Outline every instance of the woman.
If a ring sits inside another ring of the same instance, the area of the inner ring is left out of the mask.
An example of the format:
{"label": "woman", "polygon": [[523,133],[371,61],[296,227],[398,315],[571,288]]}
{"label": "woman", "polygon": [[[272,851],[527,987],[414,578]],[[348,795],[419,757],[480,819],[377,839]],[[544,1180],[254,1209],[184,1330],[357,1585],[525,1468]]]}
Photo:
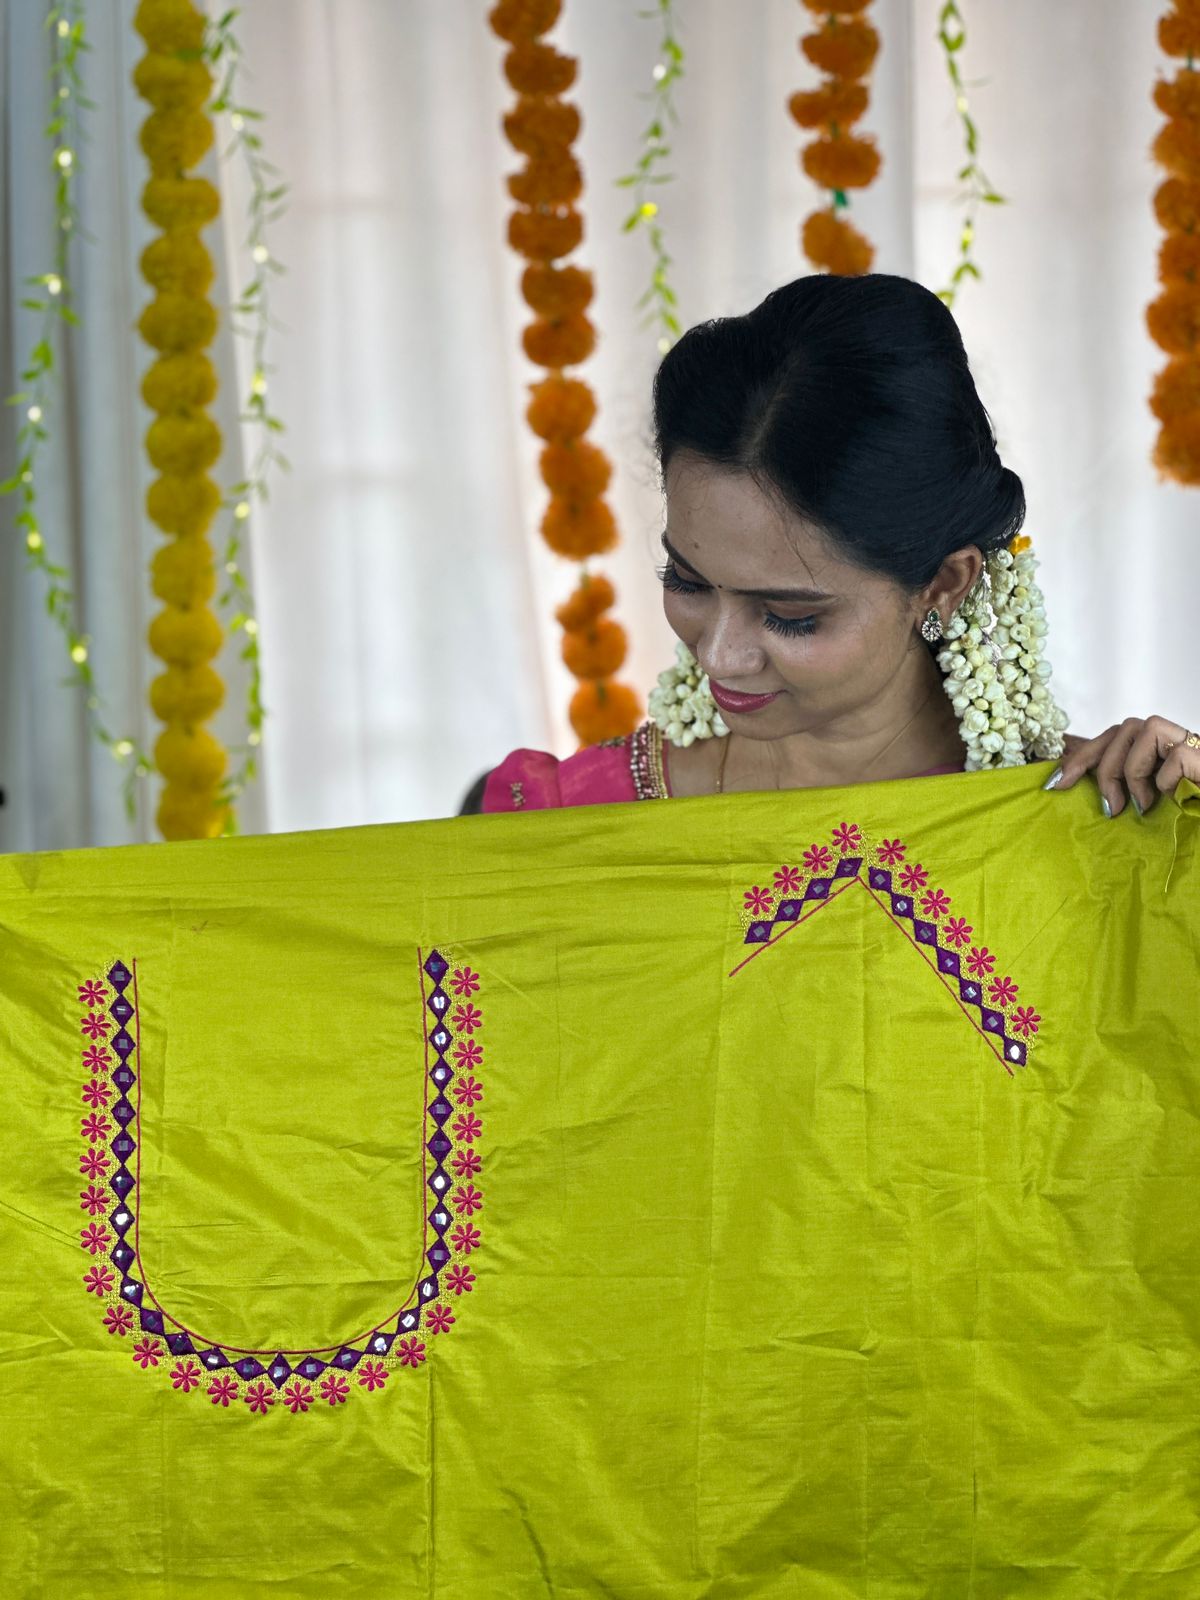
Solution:
{"label": "woman", "polygon": [[1045,619],[1021,530],[1026,508],[1021,481],[1001,463],[954,318],[939,297],[903,277],[874,274],[858,277],[806,276],[774,292],[754,311],[693,327],[663,360],[654,387],[655,431],[667,509],[662,568],[666,616],[681,643],[680,668],[662,676],[649,721],[628,738],[560,760],[540,751],[516,750],[487,778],[482,809],[496,811],[735,791],[851,784],[1064,757],[1044,787],[1066,789],[1094,771],[1104,815],[1117,816],[1130,798],[1139,816],[1184,776],[1200,782],[1200,737],[1166,717],[1130,718],[1090,740],[1062,735],[1067,721],[1045,688],[1051,669],[1038,652]]}

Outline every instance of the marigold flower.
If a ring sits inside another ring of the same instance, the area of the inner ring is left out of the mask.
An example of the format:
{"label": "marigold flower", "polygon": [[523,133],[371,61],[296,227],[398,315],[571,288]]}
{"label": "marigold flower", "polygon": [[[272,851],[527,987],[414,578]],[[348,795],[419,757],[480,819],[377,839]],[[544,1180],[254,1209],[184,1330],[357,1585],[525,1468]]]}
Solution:
{"label": "marigold flower", "polygon": [[199,53],[203,47],[206,24],[205,15],[189,0],[141,0],[134,17],[134,27],[150,50],[166,56],[177,55],[182,52]]}
{"label": "marigold flower", "polygon": [[146,446],[150,462],[161,472],[184,476],[201,473],[216,462],[221,452],[221,433],[216,424],[204,413],[191,414],[171,414],[157,418],[146,432]]}
{"label": "marigold flower", "polygon": [[174,477],[168,475],[154,481],[147,490],[146,505],[149,518],[164,532],[185,536],[200,534],[209,526],[220,504],[221,494],[217,485],[206,476]]}
{"label": "marigold flower", "polygon": [[566,602],[556,608],[555,618],[565,630],[581,630],[609,609],[615,602],[615,589],[607,576],[597,575],[584,575],[579,585]]}
{"label": "marigold flower", "polygon": [[605,500],[595,499],[582,502],[551,498],[541,524],[541,534],[549,548],[565,558],[579,560],[611,550],[617,544],[617,527],[612,513]]}
{"label": "marigold flower", "polygon": [[213,789],[225,771],[226,754],[222,745],[206,730],[198,728],[189,731],[180,726],[169,726],[157,739],[154,750],[156,765],[169,782],[188,789]]}
{"label": "marigold flower", "polygon": [[505,115],[503,123],[506,135],[513,148],[530,157],[541,158],[562,153],[574,142],[580,132],[581,114],[575,105],[557,100],[522,96],[514,108]]}
{"label": "marigold flower", "polygon": [[1158,39],[1160,47],[1165,54],[1178,57],[1194,56],[1200,53],[1200,6],[1192,0],[1176,0],[1174,12],[1169,12],[1160,18],[1158,25]]}
{"label": "marigold flower", "polygon": [[1158,435],[1153,454],[1154,463],[1162,473],[1181,484],[1194,485],[1200,484],[1200,415],[1177,418],[1163,427]]}
{"label": "marigold flower", "polygon": [[508,177],[507,186],[510,194],[519,203],[530,206],[560,206],[570,204],[581,196],[583,186],[582,171],[577,161],[569,152],[563,151],[551,157],[531,159],[524,170]]}
{"label": "marigold flower", "polygon": [[594,281],[591,273],[576,266],[557,266],[551,263],[531,262],[522,273],[521,290],[527,304],[540,315],[552,319],[586,309],[594,294]]}
{"label": "marigold flower", "polygon": [[219,212],[219,194],[208,180],[197,177],[174,178],[154,176],[145,184],[142,196],[143,209],[152,222],[164,230],[179,229],[198,229],[213,221]]}
{"label": "marigold flower", "polygon": [[570,208],[560,213],[519,210],[513,213],[509,220],[508,239],[511,246],[517,253],[533,261],[551,261],[570,254],[583,239],[583,217],[576,210]]}
{"label": "marigold flower", "polygon": [[177,231],[155,238],[142,253],[139,263],[143,278],[159,291],[172,291],[194,296],[204,296],[213,281],[214,271],[211,255],[195,233]]}
{"label": "marigold flower", "polygon": [[223,832],[230,808],[220,803],[215,792],[194,791],[168,785],[164,788],[157,810],[156,819],[159,830],[165,840],[216,838]]}
{"label": "marigold flower", "polygon": [[1154,140],[1152,151],[1155,158],[1165,169],[1174,175],[1192,181],[1200,180],[1200,124],[1180,119],[1173,119],[1164,125]]}
{"label": "marigold flower", "polygon": [[1159,275],[1164,282],[1176,278],[1194,278],[1200,268],[1200,234],[1175,233],[1166,235],[1160,246],[1158,258]]}
{"label": "marigold flower", "polygon": [[151,53],[142,57],[133,70],[133,81],[139,95],[157,109],[199,109],[206,104],[212,89],[212,76],[203,62],[197,59],[183,60],[174,56]]}
{"label": "marigold flower", "polygon": [[801,41],[801,48],[808,60],[820,70],[833,77],[855,79],[864,77],[870,72],[879,49],[880,38],[876,29],[864,21],[852,19],[806,35]]}
{"label": "marigold flower", "polygon": [[588,680],[607,678],[620,668],[627,654],[628,638],[625,629],[611,618],[600,618],[580,630],[568,630],[563,635],[561,644],[562,658],[569,671],[577,678]]}
{"label": "marigold flower", "polygon": [[215,587],[214,553],[211,545],[202,537],[175,538],[156,551],[151,567],[153,592],[160,598],[181,607],[203,604],[210,598]]}
{"label": "marigold flower", "polygon": [[1200,286],[1181,282],[1167,285],[1159,296],[1147,307],[1146,322],[1151,336],[1159,346],[1172,355],[1191,355],[1200,348]]}
{"label": "marigold flower", "polygon": [[583,313],[577,313],[551,321],[540,318],[526,327],[522,335],[522,344],[528,358],[536,364],[556,370],[583,362],[595,347],[595,327]]}
{"label": "marigold flower", "polygon": [[1157,374],[1150,400],[1150,409],[1162,423],[1172,422],[1182,417],[1200,414],[1200,359],[1183,357],[1172,360]]}
{"label": "marigold flower", "polygon": [[531,39],[548,31],[555,25],[561,10],[561,0],[500,0],[488,16],[489,25],[499,37],[510,42]]}
{"label": "marigold flower", "polygon": [[1153,99],[1158,108],[1167,116],[1200,120],[1200,74],[1190,69],[1183,69],[1174,78],[1158,80],[1154,86]]}
{"label": "marigold flower", "polygon": [[840,79],[830,79],[816,90],[792,94],[788,104],[793,118],[801,127],[810,128],[835,124],[841,127],[848,127],[863,116],[869,104],[869,91],[864,83]]}
{"label": "marigold flower", "polygon": [[533,386],[526,416],[533,432],[547,441],[562,442],[580,437],[587,431],[596,414],[596,401],[587,383],[555,374]]}
{"label": "marigold flower", "polygon": [[580,439],[567,444],[551,443],[545,446],[540,455],[540,468],[543,479],[554,497],[580,502],[596,499],[603,495],[611,477],[611,464],[603,450]]}
{"label": "marigold flower", "polygon": [[606,739],[622,737],[637,728],[642,714],[641,701],[634,691],[627,686],[609,681],[585,682],[573,696],[569,708],[569,719],[573,729],[584,745],[594,745]]}
{"label": "marigold flower", "polygon": [[1156,191],[1154,197],[1155,214],[1160,225],[1168,232],[1191,232],[1200,227],[1200,183],[1191,182],[1178,178],[1168,178]]}
{"label": "marigold flower", "polygon": [[148,407],[153,411],[161,413],[202,409],[213,399],[217,391],[217,374],[211,361],[200,351],[181,351],[160,357],[147,371],[142,381],[141,392]]}
{"label": "marigold flower", "polygon": [[577,64],[576,59],[561,54],[551,46],[534,42],[516,44],[505,56],[504,71],[509,84],[519,94],[531,96],[551,96],[561,94],[571,86],[576,76]]}
{"label": "marigold flower", "polygon": [[215,335],[217,322],[215,310],[204,300],[187,295],[169,292],[159,294],[143,311],[138,326],[147,343],[163,352],[202,348],[210,343]]}
{"label": "marigold flower", "polygon": [[812,142],[802,152],[801,163],[806,173],[822,186],[831,189],[862,188],[870,184],[879,172],[883,160],[873,141],[853,136],[840,136],[835,139],[820,139]]}
{"label": "marigold flower", "polygon": [[204,608],[184,609],[169,605],[151,621],[148,631],[149,648],[163,661],[187,667],[211,660],[219,651],[222,640],[222,630],[215,616]]}
{"label": "marigold flower", "polygon": [[828,209],[811,214],[802,225],[801,240],[803,251],[813,265],[832,274],[848,276],[860,275],[869,271],[874,257],[874,249],[866,237],[845,220]]}
{"label": "marigold flower", "polygon": [[156,176],[168,176],[195,166],[204,156],[213,143],[213,130],[211,121],[201,110],[170,109],[152,112],[144,121],[139,132],[139,142]]}
{"label": "marigold flower", "polygon": [[171,667],[153,680],[150,690],[150,705],[161,722],[192,724],[208,720],[220,708],[225,698],[225,687],[219,675],[208,665],[199,665],[191,668]]}

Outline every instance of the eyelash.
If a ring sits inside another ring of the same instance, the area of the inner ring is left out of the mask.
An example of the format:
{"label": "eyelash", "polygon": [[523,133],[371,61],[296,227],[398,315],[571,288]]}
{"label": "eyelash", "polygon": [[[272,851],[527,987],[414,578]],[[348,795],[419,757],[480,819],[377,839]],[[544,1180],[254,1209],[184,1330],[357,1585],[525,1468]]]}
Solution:
{"label": "eyelash", "polygon": [[[788,637],[807,636],[815,632],[818,624],[816,618],[781,618],[770,612],[766,612],[762,621],[767,630]],[[668,591],[689,595],[707,592],[709,586],[690,582],[682,578],[674,564],[669,562],[656,570],[659,580]]]}

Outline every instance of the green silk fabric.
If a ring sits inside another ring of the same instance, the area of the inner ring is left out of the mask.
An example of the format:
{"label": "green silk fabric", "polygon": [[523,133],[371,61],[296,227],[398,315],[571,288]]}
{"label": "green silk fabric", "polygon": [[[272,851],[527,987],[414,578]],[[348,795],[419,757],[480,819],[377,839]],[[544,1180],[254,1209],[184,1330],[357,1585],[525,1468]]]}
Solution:
{"label": "green silk fabric", "polygon": [[0,1593],[6,1596],[379,1596],[447,1600],[599,1595],[657,1600],[760,1596],[829,1600],[1195,1600],[1200,1578],[1200,788],[1185,780],[1146,815],[1103,818],[1093,780],[1048,795],[1041,766],[798,792],[595,807],[286,836],[0,859],[0,1068],[3,1087]]}

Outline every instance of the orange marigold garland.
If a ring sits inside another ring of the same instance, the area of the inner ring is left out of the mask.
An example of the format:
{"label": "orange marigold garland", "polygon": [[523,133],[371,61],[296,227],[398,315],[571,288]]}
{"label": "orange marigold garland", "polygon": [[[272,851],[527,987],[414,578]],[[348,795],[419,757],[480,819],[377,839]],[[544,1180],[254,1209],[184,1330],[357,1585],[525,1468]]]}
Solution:
{"label": "orange marigold garland", "polygon": [[[508,141],[527,161],[523,170],[507,179],[509,192],[518,204],[509,221],[508,242],[528,263],[521,280],[523,297],[536,316],[521,336],[525,355],[549,374],[532,387],[526,420],[543,444],[539,466],[550,495],[540,530],[548,546],[563,557],[580,563],[614,548],[618,538],[615,519],[604,497],[612,472],[607,455],[584,438],[597,413],[590,385],[562,370],[583,363],[594,349],[596,330],[586,313],[594,292],[592,273],[560,262],[581,243],[584,221],[576,206],[583,189],[582,172],[571,148],[582,126],[577,107],[559,98],[575,81],[577,63],[541,40],[558,20],[562,0],[499,0],[488,17],[493,31],[509,45],[504,71],[519,99],[503,120]],[[581,683],[568,708],[572,727],[584,745],[632,732],[643,712],[635,691],[613,680],[627,657],[627,632],[607,614],[616,600],[612,583],[584,567],[575,594],[555,613],[563,629],[562,660]]]}
{"label": "orange marigold garland", "polygon": [[802,251],[815,268],[837,275],[859,275],[869,271],[875,255],[872,244],[842,213],[848,208],[847,189],[866,188],[878,174],[883,160],[873,139],[852,131],[868,109],[869,94],[865,81],[873,67],[880,45],[879,33],[863,16],[871,0],[800,0],[805,9],[822,17],[822,26],[801,38],[801,49],[809,61],[827,76],[817,90],[798,92],[789,99],[790,112],[799,126],[817,134],[801,151],[802,169],[817,183],[831,192],[830,205],[808,216],[801,228]]}
{"label": "orange marigold garland", "polygon": [[230,812],[220,793],[227,762],[225,749],[204,726],[222,703],[225,686],[210,664],[222,645],[222,628],[207,604],[215,591],[214,552],[205,535],[218,508],[221,494],[207,474],[221,452],[221,433],[204,410],[215,394],[216,374],[204,353],[215,333],[216,313],[205,297],[213,271],[198,231],[217,214],[218,194],[206,180],[186,175],[212,145],[212,124],[204,110],[212,81],[200,58],[207,18],[192,0],[142,0],[133,21],[148,50],[133,74],[138,91],[154,108],[143,123],[140,140],[152,172],[143,194],[143,210],[164,233],[144,251],[141,270],[156,294],[138,324],[144,339],[159,354],[143,381],[143,397],[157,415],[145,438],[150,461],[160,474],[146,495],[149,516],[170,539],[152,562],[152,588],[166,606],[150,623],[149,646],[167,667],[151,686],[151,706],[165,726],[155,746],[155,761],[165,780],[156,816],[161,834],[169,839],[214,837],[223,831]]}
{"label": "orange marigold garland", "polygon": [[1195,57],[1200,54],[1200,0],[1178,0],[1158,21],[1158,41],[1165,54],[1185,60],[1173,79],[1158,79],[1153,92],[1154,103],[1167,119],[1153,143],[1153,155],[1168,174],[1154,196],[1155,213],[1165,235],[1157,260],[1161,292],[1147,308],[1146,319],[1151,338],[1171,357],[1156,378],[1149,404],[1160,425],[1152,460],[1164,476],[1186,485],[1200,485],[1200,192],[1200,75],[1195,68]]}

